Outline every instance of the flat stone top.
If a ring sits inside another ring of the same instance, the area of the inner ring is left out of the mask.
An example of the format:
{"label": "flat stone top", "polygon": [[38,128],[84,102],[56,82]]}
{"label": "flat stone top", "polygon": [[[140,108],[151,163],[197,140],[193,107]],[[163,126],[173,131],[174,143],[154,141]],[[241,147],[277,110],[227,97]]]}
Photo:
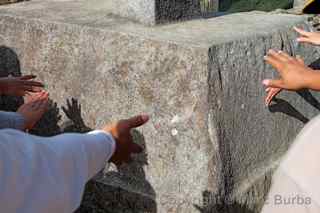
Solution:
{"label": "flat stone top", "polygon": [[268,35],[286,27],[290,28],[306,20],[306,16],[300,16],[285,14],[276,14],[261,12],[254,12],[233,14],[207,19],[201,19],[153,27],[147,27],[131,21],[111,15],[111,10],[107,2],[102,6],[95,4],[95,0],[88,1],[86,0],[33,0],[31,1],[7,5],[0,7],[0,16],[7,16],[20,17],[26,19],[35,19],[45,22],[51,22],[80,25],[97,28],[104,30],[136,35],[147,39],[167,41],[180,44],[181,45],[202,47],[206,48],[210,46],[243,39],[247,37]]}

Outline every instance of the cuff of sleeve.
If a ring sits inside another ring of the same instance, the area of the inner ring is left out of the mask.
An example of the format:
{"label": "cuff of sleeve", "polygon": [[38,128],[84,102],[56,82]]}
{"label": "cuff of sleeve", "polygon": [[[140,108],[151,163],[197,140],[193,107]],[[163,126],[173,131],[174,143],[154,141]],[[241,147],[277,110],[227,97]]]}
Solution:
{"label": "cuff of sleeve", "polygon": [[86,134],[96,135],[104,139],[102,140],[109,144],[111,146],[111,150],[110,159],[113,154],[114,154],[116,147],[116,143],[113,137],[110,133],[107,132],[102,130],[96,130],[89,132]]}
{"label": "cuff of sleeve", "polygon": [[23,130],[24,130],[25,125],[26,121],[26,120],[20,113],[16,113],[16,121],[15,123],[16,129]]}

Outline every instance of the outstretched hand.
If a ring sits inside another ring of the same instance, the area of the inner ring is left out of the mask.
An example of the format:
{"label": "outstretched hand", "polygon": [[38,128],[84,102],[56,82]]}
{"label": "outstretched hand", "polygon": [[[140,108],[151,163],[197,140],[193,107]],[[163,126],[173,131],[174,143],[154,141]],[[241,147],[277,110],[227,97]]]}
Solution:
{"label": "outstretched hand", "polygon": [[26,95],[29,92],[39,92],[41,87],[42,88],[45,86],[40,82],[37,81],[31,80],[36,78],[36,76],[32,75],[25,75],[27,76],[15,77],[6,77],[0,78],[0,94],[10,95],[15,96],[22,96]]}
{"label": "outstretched hand", "polygon": [[300,56],[294,57],[290,56],[286,53],[281,51],[276,51],[271,49],[265,57],[265,61],[271,65],[277,70],[280,75],[280,79],[267,79],[263,80],[263,84],[267,87],[265,92],[268,92],[267,96],[265,100],[266,105],[269,105],[271,101],[282,89],[291,90],[299,90],[304,88],[308,88],[308,84],[311,77],[315,71],[305,65],[303,60]]}
{"label": "outstretched hand", "polygon": [[299,32],[300,37],[298,37],[297,41],[302,43],[306,43],[316,45],[320,45],[320,33],[318,32],[308,32],[304,30],[297,27],[294,27],[294,29],[298,34]]}
{"label": "outstretched hand", "polygon": [[25,103],[21,105],[17,111],[17,113],[20,113],[24,118],[25,119],[24,130],[31,130],[34,126],[41,118],[46,111],[47,111],[49,102],[48,101],[49,96],[48,92],[43,91],[36,93],[31,93],[27,95],[26,94]]}
{"label": "outstretched hand", "polygon": [[104,131],[108,132],[112,135],[116,142],[116,149],[113,155],[110,160],[110,161],[118,166],[125,162],[126,163],[130,162],[132,160],[130,155],[134,153],[138,153],[142,152],[142,148],[137,144],[133,142],[133,139],[131,133],[130,133],[133,128],[136,128],[141,126],[145,124],[149,120],[149,116],[147,115],[140,115],[127,119],[118,121],[118,122],[108,125],[103,128]]}

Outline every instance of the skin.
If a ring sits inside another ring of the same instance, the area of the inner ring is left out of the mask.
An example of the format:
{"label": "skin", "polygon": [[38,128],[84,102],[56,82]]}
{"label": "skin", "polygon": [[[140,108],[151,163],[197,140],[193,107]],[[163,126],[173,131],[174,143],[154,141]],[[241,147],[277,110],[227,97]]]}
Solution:
{"label": "skin", "polygon": [[[265,58],[265,61],[273,66],[279,73],[282,78],[274,80],[268,79],[264,79],[263,83],[266,87],[267,97],[266,95],[265,103],[267,106],[271,104],[272,99],[284,89],[290,90],[294,90],[294,91],[305,88],[316,90],[319,90],[319,86],[317,84],[319,76],[316,72],[306,66],[302,58],[298,55],[296,58],[292,57],[285,53],[280,51],[270,50]],[[320,33],[316,32],[308,32],[294,26],[294,30],[300,35],[296,40],[300,43],[305,43],[315,45],[320,45]]]}
{"label": "skin", "polygon": [[266,100],[266,104],[269,105],[273,97],[277,94],[283,89],[289,90],[291,91],[295,91],[303,89],[310,89],[320,91],[320,73],[306,66],[303,61],[300,57],[292,57],[285,53],[281,51],[276,51],[271,49],[265,57],[265,61],[269,64],[273,66],[278,72],[281,78],[277,79],[267,79],[263,80],[263,84],[266,86],[266,90],[268,93]]}
{"label": "skin", "polygon": [[138,153],[142,152],[143,149],[137,144],[133,142],[133,139],[131,133],[130,133],[132,129],[139,127],[143,125],[148,122],[150,116],[146,115],[140,115],[127,119],[121,120],[117,122],[110,124],[106,126],[101,130],[103,130],[110,133],[113,137],[115,139],[116,145],[116,149],[113,155],[110,160],[110,162],[114,163],[115,165],[119,166],[123,163],[128,163],[132,161],[131,156],[131,154]]}
{"label": "skin", "polygon": [[[28,76],[16,77],[0,78],[0,93],[2,94],[18,96],[25,96],[25,103],[17,110],[26,120],[24,128],[26,130],[31,130],[47,110],[49,102],[49,93],[44,91],[38,91],[44,86],[42,83],[31,80],[37,77],[32,75],[26,75]],[[128,163],[132,161],[131,154],[142,152],[142,148],[138,145],[134,143],[131,133],[130,133],[132,129],[139,127],[147,123],[149,119],[149,115],[140,115],[127,119],[126,119],[107,125],[102,129],[112,135],[116,143],[116,149],[110,161],[118,166],[124,163]],[[72,104],[78,105],[75,100],[72,100]],[[67,106],[71,106],[70,101]]]}
{"label": "skin", "polygon": [[299,38],[298,36],[297,41],[301,43],[305,43],[315,45],[320,45],[320,33],[318,32],[310,32],[304,31],[304,30],[297,27],[294,27],[294,30],[299,34]]}
{"label": "skin", "polygon": [[36,78],[36,76],[32,75],[25,75],[27,76],[15,77],[6,77],[0,78],[0,94],[15,96],[23,96],[27,94],[29,92],[38,92],[45,86],[40,82],[32,80]]}
{"label": "skin", "polygon": [[48,92],[42,91],[41,92],[35,93],[29,93],[25,98],[25,102],[17,111],[17,113],[20,113],[25,119],[24,131],[25,130],[29,130],[33,128],[34,126],[40,119],[47,110],[48,108],[49,100],[49,96]]}

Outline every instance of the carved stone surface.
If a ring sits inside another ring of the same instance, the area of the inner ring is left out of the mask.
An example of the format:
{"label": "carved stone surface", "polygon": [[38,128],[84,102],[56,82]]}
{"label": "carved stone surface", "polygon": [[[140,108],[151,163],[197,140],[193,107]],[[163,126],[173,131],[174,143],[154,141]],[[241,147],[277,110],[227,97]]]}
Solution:
{"label": "carved stone surface", "polygon": [[264,63],[263,57],[269,48],[282,49],[290,53],[304,56],[308,64],[318,57],[317,50],[309,46],[299,45],[295,42],[296,35],[291,28],[295,25],[308,28],[304,16],[280,15],[258,12],[229,15],[212,19],[200,20],[155,27],[146,27],[108,14],[105,10],[87,7],[89,1],[78,1],[37,0],[23,4],[9,5],[0,8],[0,44],[16,53],[20,61],[22,74],[33,73],[46,83],[52,99],[58,103],[57,110],[70,97],[76,97],[82,107],[83,121],[93,128],[100,127],[107,122],[145,111],[151,115],[151,121],[144,127],[135,132],[135,141],[145,146],[145,152],[135,157],[134,164],[108,170],[95,179],[96,188],[91,189],[98,197],[99,205],[116,209],[117,202],[113,199],[110,205],[107,201],[115,194],[122,203],[120,212],[208,212],[226,203],[234,202],[231,209],[245,208],[250,212],[257,212],[270,183],[270,174],[294,137],[306,122],[320,112],[319,96],[308,91],[302,91],[298,93],[283,92],[268,109],[264,104],[265,91],[261,84],[263,78],[275,76],[274,70]]}

